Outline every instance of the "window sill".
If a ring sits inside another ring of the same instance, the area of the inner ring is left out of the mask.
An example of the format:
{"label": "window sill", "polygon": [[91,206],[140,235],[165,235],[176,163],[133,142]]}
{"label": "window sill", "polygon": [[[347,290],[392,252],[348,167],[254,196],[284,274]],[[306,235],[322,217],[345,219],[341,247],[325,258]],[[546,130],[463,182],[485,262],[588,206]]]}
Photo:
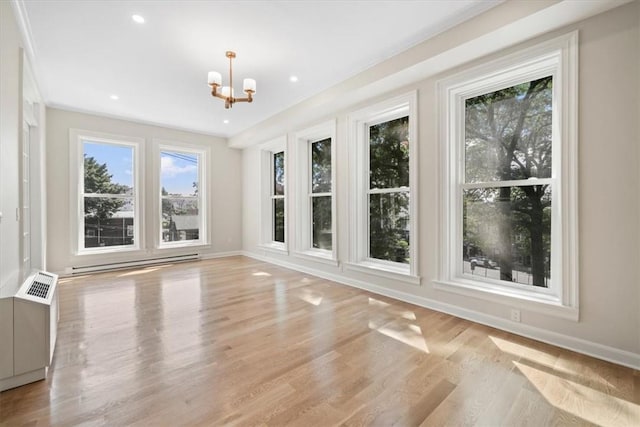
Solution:
{"label": "window sill", "polygon": [[258,248],[265,250],[266,252],[270,252],[275,254],[284,255],[289,255],[289,252],[285,244],[276,242],[271,242],[273,243],[266,243],[258,245]]}
{"label": "window sill", "polygon": [[136,246],[126,247],[118,246],[120,247],[106,246],[104,247],[98,247],[89,249],[85,249],[77,251],[73,255],[77,256],[106,255],[124,253],[143,252],[140,248]]}
{"label": "window sill", "polygon": [[177,242],[171,242],[162,244],[157,246],[157,250],[176,249],[182,248],[199,247],[206,247],[211,245],[205,242],[200,241],[196,241],[184,242],[179,241]]}
{"label": "window sill", "polygon": [[391,266],[392,265],[381,264],[369,261],[364,261],[357,263],[344,263],[344,269],[373,275],[413,285],[419,286],[421,280],[420,276],[410,275],[409,267],[407,264],[407,268]]}
{"label": "window sill", "polygon": [[579,321],[579,311],[578,307],[574,307],[562,305],[558,299],[550,295],[522,291],[505,287],[493,286],[489,287],[482,283],[457,278],[450,280],[434,280],[434,289],[458,294],[506,305],[524,310],[574,321]]}
{"label": "window sill", "polygon": [[317,250],[311,249],[306,251],[294,252],[293,255],[298,258],[314,261],[337,267],[339,263],[333,256],[333,252],[324,250]]}

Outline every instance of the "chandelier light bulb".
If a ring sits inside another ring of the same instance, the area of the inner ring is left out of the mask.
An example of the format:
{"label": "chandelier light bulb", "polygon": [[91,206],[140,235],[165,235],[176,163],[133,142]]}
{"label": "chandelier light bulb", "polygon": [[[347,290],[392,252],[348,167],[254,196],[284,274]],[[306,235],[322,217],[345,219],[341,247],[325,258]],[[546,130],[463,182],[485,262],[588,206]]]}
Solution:
{"label": "chandelier light bulb", "polygon": [[208,84],[211,85],[215,84],[216,85],[220,86],[222,82],[222,77],[220,73],[215,71],[212,71],[208,73]]}
{"label": "chandelier light bulb", "polygon": [[243,90],[246,94],[250,92],[255,93],[256,91],[256,81],[253,79],[249,78],[245,78],[243,82]]}

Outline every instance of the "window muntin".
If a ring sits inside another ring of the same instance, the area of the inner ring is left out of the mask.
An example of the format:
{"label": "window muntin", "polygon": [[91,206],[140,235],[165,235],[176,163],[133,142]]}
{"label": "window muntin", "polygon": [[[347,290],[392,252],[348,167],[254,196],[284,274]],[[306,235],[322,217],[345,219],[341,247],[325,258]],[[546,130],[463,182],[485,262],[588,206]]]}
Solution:
{"label": "window muntin", "polygon": [[369,148],[368,165],[369,185],[367,190],[369,235],[368,240],[368,257],[374,259],[408,264],[410,260],[410,222],[409,205],[410,201],[409,176],[409,116],[402,117],[368,126],[368,144]]}
{"label": "window muntin", "polygon": [[311,176],[311,190],[309,194],[309,200],[311,212],[311,240],[313,248],[324,250],[331,251],[333,246],[332,219],[332,159],[331,155],[332,145],[331,137],[321,140],[309,143],[311,156],[310,166]]}
{"label": "window muntin", "polygon": [[272,192],[271,196],[272,210],[272,239],[274,242],[285,243],[285,158],[284,151],[280,151],[272,154]]}
{"label": "window muntin", "polygon": [[467,98],[464,111],[464,181],[460,186],[462,191],[463,251],[463,273],[478,279],[490,278],[511,284],[530,285],[541,288],[550,288],[551,259],[552,179],[552,150],[553,76],[544,76],[498,90]]}
{"label": "window muntin", "polygon": [[204,233],[202,175],[203,154],[199,152],[162,147],[160,151],[160,226],[160,246],[178,246],[186,244],[201,243],[204,239]]}
{"label": "window muntin", "polygon": [[[100,142],[89,139],[81,139],[81,151],[82,159],[80,193],[80,206],[83,212],[80,223],[79,251],[104,248],[115,249],[136,247],[138,230],[135,179],[135,146],[126,143]],[[128,227],[133,227],[134,233],[127,233]]]}

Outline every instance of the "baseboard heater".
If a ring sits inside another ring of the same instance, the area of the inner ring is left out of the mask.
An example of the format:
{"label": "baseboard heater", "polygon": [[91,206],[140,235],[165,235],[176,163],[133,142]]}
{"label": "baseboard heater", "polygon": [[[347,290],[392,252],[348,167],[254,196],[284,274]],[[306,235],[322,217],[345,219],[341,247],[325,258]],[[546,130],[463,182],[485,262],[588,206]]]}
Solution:
{"label": "baseboard heater", "polygon": [[92,272],[107,271],[126,269],[134,267],[150,266],[155,265],[200,260],[200,254],[187,254],[185,255],[172,256],[134,261],[122,262],[103,264],[99,264],[86,266],[74,267],[67,269],[66,273],[74,275],[88,273]]}

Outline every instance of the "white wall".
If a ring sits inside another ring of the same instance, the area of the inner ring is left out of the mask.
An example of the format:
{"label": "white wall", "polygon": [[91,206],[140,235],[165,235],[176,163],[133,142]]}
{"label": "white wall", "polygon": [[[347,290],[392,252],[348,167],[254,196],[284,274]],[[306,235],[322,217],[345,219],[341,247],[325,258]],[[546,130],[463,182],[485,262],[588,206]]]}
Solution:
{"label": "white wall", "polygon": [[[241,238],[242,216],[241,151],[227,147],[226,139],[93,115],[47,108],[47,163],[48,221],[47,261],[49,270],[64,273],[67,268],[115,262],[131,261],[196,252],[206,256],[221,255],[241,250]],[[154,232],[150,223],[143,225],[147,235],[146,246],[141,252],[133,255],[129,253],[106,255],[72,255],[71,218],[69,195],[70,175],[76,171],[69,171],[69,132],[71,128],[145,139],[145,151],[141,154],[147,166],[141,180],[145,188],[144,204],[148,218],[153,208],[153,196],[152,185],[154,174],[152,166],[154,139],[179,142],[211,148],[211,161],[206,172],[208,179],[208,196],[212,202],[210,210],[211,243],[208,247],[158,250],[153,248],[151,236]]]}
{"label": "white wall", "polygon": [[18,284],[20,271],[19,246],[19,223],[16,218],[16,210],[19,205],[19,159],[21,124],[22,42],[19,30],[14,17],[13,11],[9,2],[0,2],[0,211],[2,215],[0,222],[0,296],[7,294],[13,294]]}
{"label": "white wall", "polygon": [[[432,307],[640,368],[640,277],[638,263],[640,257],[639,236],[640,230],[639,129],[638,125],[640,88],[640,4],[635,2],[557,30],[497,53],[393,91],[397,94],[417,89],[419,93],[419,230],[421,286],[407,285],[375,276],[335,268],[290,256],[278,255],[260,249],[260,193],[260,159],[257,148],[245,148],[243,155],[244,204],[243,227],[244,250],[251,255]],[[580,31],[579,141],[580,299],[580,321],[574,322],[522,309],[520,324],[508,322],[510,306],[433,289],[433,281],[437,275],[439,163],[435,82],[467,67],[576,29]],[[338,254],[341,262],[347,261],[348,248],[347,141],[346,116],[351,111],[386,97],[382,95],[330,113],[318,113],[311,102],[293,108],[237,137],[236,143],[250,137],[257,144],[262,130],[272,138],[275,128],[282,134],[287,133],[291,145],[296,131],[331,118],[338,118],[337,139]],[[360,79],[362,87],[371,87],[370,76],[376,70],[353,77],[351,84]],[[289,188],[289,216],[294,206],[291,202],[293,192]],[[446,44],[446,34],[433,43]],[[289,220],[288,236],[295,236]],[[307,114],[304,124],[299,119]]]}

